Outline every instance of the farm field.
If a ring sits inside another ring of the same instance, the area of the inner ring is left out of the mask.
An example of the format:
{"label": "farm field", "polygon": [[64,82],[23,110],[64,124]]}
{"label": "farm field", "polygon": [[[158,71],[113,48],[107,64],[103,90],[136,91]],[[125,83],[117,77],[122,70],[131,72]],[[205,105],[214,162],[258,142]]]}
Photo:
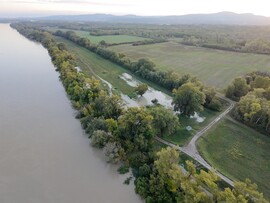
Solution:
{"label": "farm field", "polygon": [[146,40],[146,38],[139,37],[135,36],[123,35],[113,35],[99,36],[95,36],[89,35],[89,32],[81,31],[76,31],[79,36],[81,37],[85,37],[89,39],[92,43],[98,44],[99,42],[103,40],[108,43],[118,43],[133,42]]}
{"label": "farm field", "polygon": [[[131,42],[129,43],[140,41],[146,40],[147,38],[140,37],[127,35],[112,35],[96,36],[90,35],[88,31],[73,30],[71,31],[77,32],[76,33],[78,36],[88,38],[92,43],[97,44],[101,41],[103,40],[108,43],[114,44],[115,43],[122,43]],[[47,28],[48,30],[53,31],[61,30],[64,31],[70,31],[72,30],[67,29],[61,29],[51,28]]]}
{"label": "farm field", "polygon": [[211,129],[207,135],[199,139],[197,144],[200,152],[205,159],[212,165],[227,176],[235,180],[243,180],[248,178],[255,182],[259,186],[259,190],[263,192],[266,197],[270,200],[270,187],[269,183],[270,177],[270,138],[257,132],[252,129],[237,122],[234,122],[226,118]]}
{"label": "farm field", "polygon": [[270,56],[264,55],[245,53],[241,53],[217,50],[198,47],[187,46],[171,41],[171,42],[139,46],[132,46],[128,44],[109,47],[111,49],[117,52],[122,53],[133,60],[137,60],[140,58],[147,58],[153,61],[156,65],[158,69],[167,71],[168,70],[173,70],[180,74],[185,74],[189,73],[196,76],[205,83],[210,86],[214,86],[220,89],[224,89],[235,77],[240,76],[248,72],[259,70],[264,71],[270,71]]}

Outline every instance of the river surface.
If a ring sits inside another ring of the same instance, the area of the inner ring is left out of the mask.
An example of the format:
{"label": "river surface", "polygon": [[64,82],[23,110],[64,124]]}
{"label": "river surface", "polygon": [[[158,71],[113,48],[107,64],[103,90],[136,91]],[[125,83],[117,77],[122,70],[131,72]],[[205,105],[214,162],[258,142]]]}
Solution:
{"label": "river surface", "polygon": [[135,194],[133,186],[127,186],[122,183],[127,177],[116,173],[117,167],[106,163],[102,152],[89,146],[89,141],[82,131],[79,121],[74,118],[75,113],[58,78],[58,74],[54,69],[47,51],[40,44],[29,41],[6,24],[0,24],[0,150],[0,203],[108,203],[137,203],[141,202],[140,198]]}

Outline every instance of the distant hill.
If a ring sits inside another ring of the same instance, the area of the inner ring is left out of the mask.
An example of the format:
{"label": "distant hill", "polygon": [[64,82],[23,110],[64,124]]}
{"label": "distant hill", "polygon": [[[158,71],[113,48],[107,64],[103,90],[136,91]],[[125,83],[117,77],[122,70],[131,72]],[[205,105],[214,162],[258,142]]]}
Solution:
{"label": "distant hill", "polygon": [[205,14],[193,14],[177,16],[141,16],[131,15],[119,16],[108,14],[100,14],[78,15],[73,15],[53,16],[38,18],[35,19],[44,20],[52,20],[67,21],[98,22],[121,23],[135,23],[158,24],[211,24],[234,25],[270,25],[270,18],[247,13],[248,14],[238,14],[230,12],[219,12],[221,13]]}

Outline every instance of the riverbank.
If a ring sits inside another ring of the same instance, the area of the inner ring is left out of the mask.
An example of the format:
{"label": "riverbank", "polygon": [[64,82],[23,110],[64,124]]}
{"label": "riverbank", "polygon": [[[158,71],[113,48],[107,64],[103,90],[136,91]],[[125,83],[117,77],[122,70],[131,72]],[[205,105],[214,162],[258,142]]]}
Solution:
{"label": "riverbank", "polygon": [[103,202],[129,202],[138,203],[142,201],[134,192],[134,187],[123,185],[125,178],[117,173],[117,167],[107,163],[99,150],[89,147],[89,142],[82,129],[78,120],[74,119],[75,112],[72,108],[70,102],[60,81],[46,49],[38,43],[30,41],[21,35],[15,30],[11,29],[8,24],[0,24],[0,59],[1,63],[0,86],[1,95],[0,106],[0,139],[0,203],[7,203],[14,202],[27,203],[31,202],[48,203]]}

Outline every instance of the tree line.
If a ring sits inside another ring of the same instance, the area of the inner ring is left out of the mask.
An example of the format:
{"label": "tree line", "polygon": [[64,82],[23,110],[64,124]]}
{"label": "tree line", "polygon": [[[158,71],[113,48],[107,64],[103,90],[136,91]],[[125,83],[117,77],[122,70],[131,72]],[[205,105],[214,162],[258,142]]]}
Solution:
{"label": "tree line", "polygon": [[[194,108],[197,110],[203,110],[201,105],[205,107],[216,111],[220,111],[222,107],[222,103],[220,101],[216,96],[216,92],[214,88],[208,88],[200,81],[195,77],[188,74],[180,76],[176,73],[172,71],[163,72],[156,69],[155,64],[151,61],[147,59],[142,58],[135,62],[133,62],[123,54],[119,53],[106,49],[101,46],[97,45],[91,43],[89,39],[77,36],[74,31],[70,31],[64,32],[58,29],[54,34],[65,38],[95,53],[101,56],[106,59],[123,67],[137,75],[162,87],[170,91],[179,89],[183,84],[190,83],[194,84],[203,95],[199,101],[193,100],[199,108]],[[189,108],[190,104],[192,106],[191,101],[180,106]],[[189,114],[188,112],[186,115],[192,115],[196,112],[192,109]],[[174,101],[175,104],[184,100],[179,99]],[[178,108],[174,110],[181,110],[185,114],[185,110]],[[196,92],[194,88],[189,88],[194,93]],[[176,95],[177,91],[173,93]]]}
{"label": "tree line", "polygon": [[154,151],[154,136],[158,135],[162,136],[171,134],[175,128],[179,123],[178,117],[174,115],[172,111],[158,105],[148,108],[143,107],[139,108],[124,108],[121,98],[116,95],[111,96],[101,88],[99,81],[94,78],[90,78],[75,68],[77,64],[75,58],[66,49],[64,44],[56,42],[51,34],[35,28],[25,26],[22,24],[12,24],[19,32],[28,38],[40,42],[48,50],[52,61],[60,75],[60,78],[73,105],[78,111],[77,118],[80,119],[82,126],[91,138],[91,142],[93,146],[103,149],[108,158],[108,161],[115,163],[121,162],[132,168],[135,178],[135,191],[144,198],[146,203],[167,203],[184,202],[188,203],[227,202],[241,202],[245,203],[254,202],[267,203],[262,194],[257,191],[257,186],[248,180],[244,182],[235,182],[235,189],[227,188],[221,190],[218,186],[218,178],[213,171],[196,173],[196,168],[191,162],[187,162],[187,172],[183,172],[179,165],[179,153],[175,149],[169,148],[163,149],[157,153]]}
{"label": "tree line", "polygon": [[175,88],[177,88],[187,81],[191,80],[195,80],[195,78],[189,75],[185,75],[181,78],[177,73],[171,72],[165,72],[159,71],[155,69],[155,64],[147,59],[141,59],[136,62],[133,62],[123,54],[119,54],[111,50],[106,49],[101,46],[96,45],[90,42],[90,40],[86,38],[80,37],[73,31],[68,31],[66,32],[59,30],[54,33],[56,36],[60,36],[65,38],[103,57],[104,58],[109,60],[129,70],[135,74],[140,76],[145,79],[149,80],[171,91]]}
{"label": "tree line", "polygon": [[226,96],[238,102],[234,110],[233,115],[236,119],[260,131],[269,136],[270,134],[270,72],[260,72],[258,71],[247,74],[243,77],[239,77],[234,79],[231,85],[228,86],[226,90]]}
{"label": "tree line", "polygon": [[168,42],[168,40],[160,38],[158,39],[152,39],[140,41],[132,43],[132,46],[135,46],[146,45],[159,43]]}
{"label": "tree line", "polygon": [[265,54],[269,55],[270,53],[270,41],[265,39],[260,38],[254,39],[247,41],[248,40],[244,40],[237,42],[233,41],[235,40],[230,40],[230,42],[229,43],[225,43],[225,39],[224,41],[220,40],[217,39],[217,43],[206,39],[202,39],[202,37],[189,36],[185,36],[182,41],[181,44],[190,46],[194,46],[198,47],[198,46],[206,48],[222,50],[227,51],[239,52],[244,53],[248,53]]}

